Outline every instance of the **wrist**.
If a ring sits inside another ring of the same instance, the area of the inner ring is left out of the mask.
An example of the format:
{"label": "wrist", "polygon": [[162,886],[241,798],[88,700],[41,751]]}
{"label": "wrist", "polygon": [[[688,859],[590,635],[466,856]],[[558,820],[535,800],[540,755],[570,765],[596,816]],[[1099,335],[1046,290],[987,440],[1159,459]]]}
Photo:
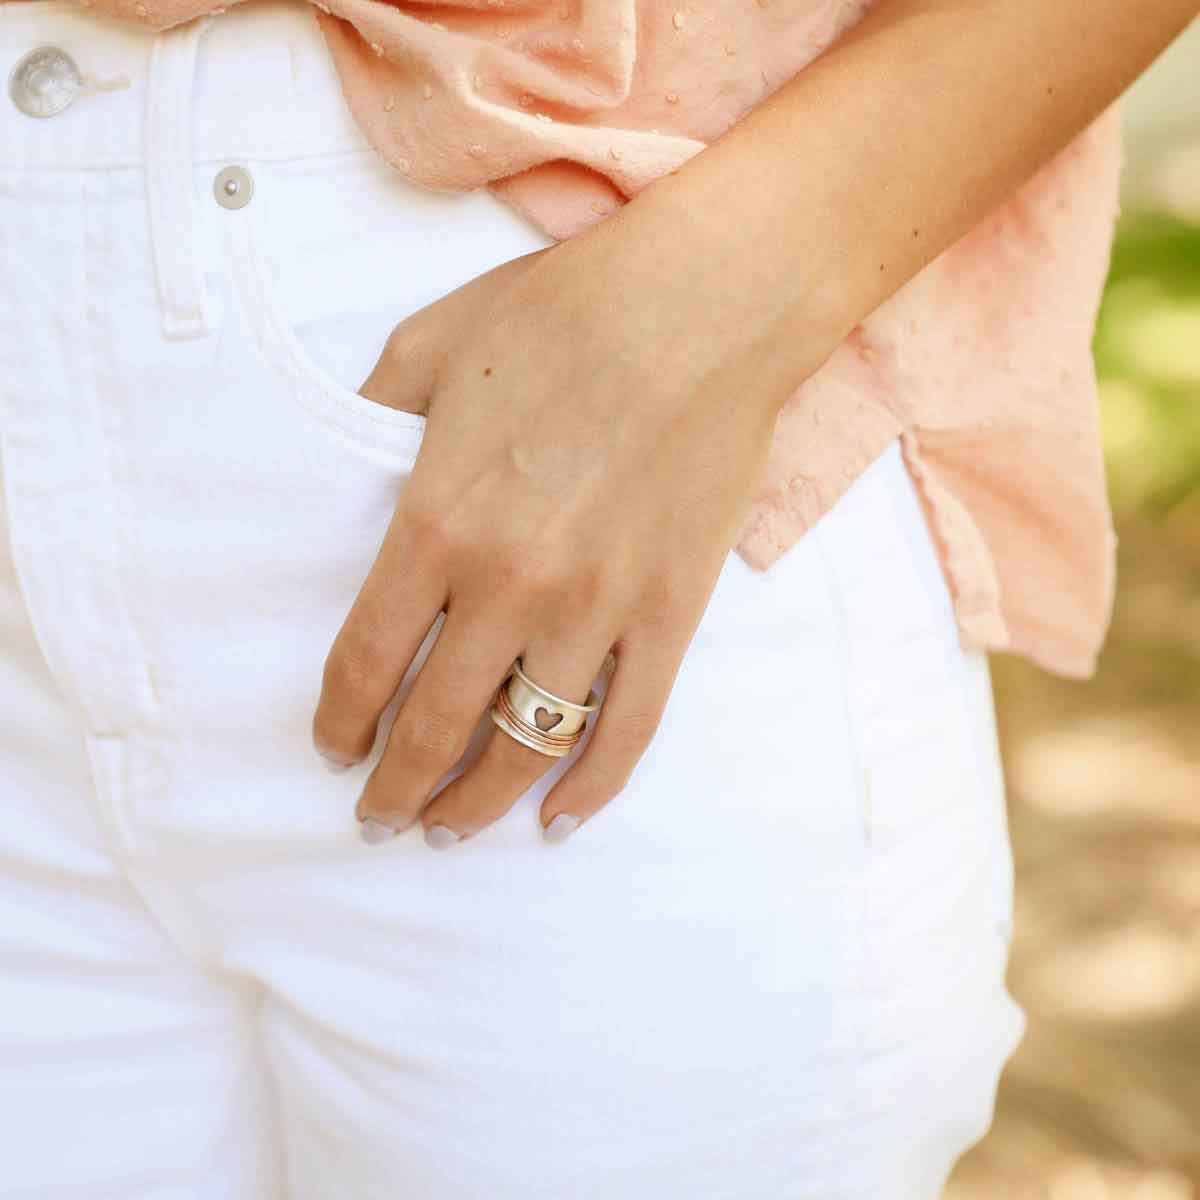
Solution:
{"label": "wrist", "polygon": [[621,243],[616,258],[636,261],[636,274],[653,264],[644,284],[655,292],[657,305],[669,305],[686,324],[692,343],[724,361],[742,360],[761,386],[754,395],[776,411],[825,361],[857,323],[852,300],[843,287],[829,246],[771,227],[769,214],[751,222],[749,205],[720,203],[719,190],[705,172],[687,170],[715,149],[711,147],[684,167],[648,186],[607,223]]}

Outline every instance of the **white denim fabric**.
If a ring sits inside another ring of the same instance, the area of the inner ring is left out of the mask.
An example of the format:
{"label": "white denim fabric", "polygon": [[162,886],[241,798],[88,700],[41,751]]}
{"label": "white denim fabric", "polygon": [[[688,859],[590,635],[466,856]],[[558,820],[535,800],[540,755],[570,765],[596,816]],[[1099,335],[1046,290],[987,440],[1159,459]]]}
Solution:
{"label": "white denim fabric", "polygon": [[[730,554],[684,661],[659,732],[620,797],[561,846],[538,837],[538,803],[579,752],[558,763],[496,824],[452,851],[432,852],[415,830],[377,848],[359,840],[353,804],[375,757],[340,777],[326,771],[309,743],[324,657],[372,562],[422,441],[424,418],[377,406],[356,393],[393,324],[491,266],[547,243],[490,194],[421,191],[379,160],[350,119],[308,8],[260,1],[157,35],[50,0],[0,5],[0,79],[34,46],[65,48],[86,82],[65,112],[34,120],[0,96],[0,1193],[4,1200],[929,1200],[991,1119],[997,1078],[1024,1026],[1006,986],[1012,871],[987,658],[962,650],[923,512],[894,444],[856,480],[839,504],[765,575]],[[230,164],[250,172],[254,195],[240,210],[218,205],[212,180]],[[380,726],[376,752],[432,637]],[[493,727],[482,714],[468,762]]]}

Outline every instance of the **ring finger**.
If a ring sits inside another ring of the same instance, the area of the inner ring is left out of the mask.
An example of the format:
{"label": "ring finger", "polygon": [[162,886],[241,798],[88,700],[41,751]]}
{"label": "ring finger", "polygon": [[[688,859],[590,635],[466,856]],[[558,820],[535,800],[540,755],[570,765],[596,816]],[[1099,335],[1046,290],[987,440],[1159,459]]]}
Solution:
{"label": "ring finger", "polygon": [[[440,849],[478,832],[507,813],[523,793],[560,760],[528,747],[492,723],[485,747],[476,761],[432,799],[419,816],[430,845]],[[578,704],[586,703],[591,688],[603,668],[613,639],[579,644],[577,629],[538,637],[521,656],[522,668],[527,676],[549,692]]]}

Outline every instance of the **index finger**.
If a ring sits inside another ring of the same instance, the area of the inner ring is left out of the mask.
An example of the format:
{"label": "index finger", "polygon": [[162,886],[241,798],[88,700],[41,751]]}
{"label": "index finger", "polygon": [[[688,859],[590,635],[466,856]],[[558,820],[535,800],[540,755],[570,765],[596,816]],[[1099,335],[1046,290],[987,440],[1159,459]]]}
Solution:
{"label": "index finger", "polygon": [[363,759],[372,750],[380,717],[391,700],[446,600],[445,577],[428,545],[424,545],[402,493],[377,556],[332,645],[324,665],[321,691],[311,727],[315,749],[334,766],[347,767]]}

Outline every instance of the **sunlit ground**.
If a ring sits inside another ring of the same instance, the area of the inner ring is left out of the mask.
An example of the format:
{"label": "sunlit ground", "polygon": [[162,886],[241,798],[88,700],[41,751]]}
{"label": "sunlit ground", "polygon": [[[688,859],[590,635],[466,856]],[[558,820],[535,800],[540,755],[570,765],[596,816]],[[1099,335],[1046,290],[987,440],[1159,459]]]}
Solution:
{"label": "sunlit ground", "polygon": [[1096,679],[1082,684],[1058,679],[1005,655],[992,658],[1008,777],[1011,823],[1017,867],[1017,925],[1009,986],[1029,1015],[1029,1034],[1003,1076],[993,1132],[957,1167],[946,1200],[1200,1200],[1200,226],[1143,217],[1121,226],[1096,340],[1106,451],[1120,547],[1118,596],[1112,630]]}

